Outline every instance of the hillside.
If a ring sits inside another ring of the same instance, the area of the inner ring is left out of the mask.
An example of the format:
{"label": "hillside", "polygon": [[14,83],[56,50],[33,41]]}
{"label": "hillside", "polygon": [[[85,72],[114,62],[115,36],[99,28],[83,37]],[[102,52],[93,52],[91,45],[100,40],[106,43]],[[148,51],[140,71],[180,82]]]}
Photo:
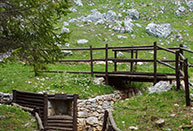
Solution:
{"label": "hillside", "polygon": [[[179,47],[181,43],[185,49],[193,50],[193,1],[189,0],[121,0],[73,0],[68,15],[60,19],[55,26],[57,34],[69,33],[69,39],[62,45],[57,44],[61,49],[64,48],[103,47],[107,44],[110,46],[133,46],[152,45],[155,40],[159,46],[166,47]],[[135,97],[119,101],[114,104],[113,116],[118,127],[124,131],[131,130],[130,126],[139,130],[181,130],[191,125],[190,129],[183,130],[192,130],[193,121],[193,112],[192,107],[185,107],[185,98],[183,90],[177,91],[172,90],[159,94],[154,94],[148,95],[147,92],[143,92],[143,96]],[[87,99],[106,94],[114,94],[115,87],[94,83],[94,78],[86,74],[50,73],[42,73],[39,77],[34,77],[33,69],[25,60],[21,60],[14,56],[2,59],[0,54],[0,92],[11,93],[13,89],[35,92],[62,93],[78,94],[81,99]],[[34,122],[32,116],[22,110],[4,105],[0,105],[0,117],[4,115],[6,119],[0,119],[0,130],[34,130],[38,127]],[[90,63],[85,62],[77,63],[63,63],[57,62],[50,64],[46,64],[44,70],[81,71],[90,71]],[[90,51],[69,51],[63,50],[64,55],[63,59],[89,59],[90,55]],[[136,72],[153,72],[153,64],[145,62],[138,62],[137,68]],[[171,60],[175,59],[175,55],[164,51],[158,51],[158,60]],[[138,58],[153,59],[153,51],[138,52]],[[175,73],[175,71],[158,63],[158,72],[165,73]],[[134,83],[130,84],[140,90],[152,86],[152,83]],[[94,62],[94,71],[105,71],[105,66],[104,62]],[[118,65],[118,71],[126,71],[130,70],[130,63],[122,63]],[[98,59],[105,57],[105,51],[98,50],[93,52],[93,57]],[[130,58],[131,54],[127,52],[118,52],[118,57],[123,58]],[[184,53],[185,57],[188,58],[188,62],[193,64],[193,54],[189,53]],[[189,78],[190,82],[193,83],[193,68],[188,68]],[[164,125],[159,126],[155,124],[155,120],[164,119]],[[114,64],[109,62],[109,71],[113,71]],[[115,55],[109,51],[109,57],[111,58]],[[25,124],[32,120],[32,125]],[[190,91],[193,95],[193,87]],[[171,66],[175,66],[174,62]],[[22,116],[22,122],[20,119]]]}

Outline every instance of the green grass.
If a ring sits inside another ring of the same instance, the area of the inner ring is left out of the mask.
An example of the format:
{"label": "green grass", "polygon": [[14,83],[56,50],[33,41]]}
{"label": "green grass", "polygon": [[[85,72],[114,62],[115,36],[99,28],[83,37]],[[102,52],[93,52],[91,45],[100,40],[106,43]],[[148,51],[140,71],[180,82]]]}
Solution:
{"label": "green grass", "polygon": [[28,91],[37,92],[41,92],[45,91],[51,93],[74,93],[79,94],[80,97],[83,98],[93,97],[97,95],[113,93],[113,88],[109,86],[101,85],[96,85],[92,82],[93,78],[88,75],[78,75],[62,73],[63,74],[49,74],[45,73],[43,74],[39,77],[34,77],[34,72],[33,74],[32,69],[30,66],[22,64],[23,63],[19,62],[17,63],[13,63],[1,64],[0,67],[0,92],[12,92],[13,89]]}
{"label": "green grass", "polygon": [[20,109],[13,106],[4,105],[0,105],[0,116],[4,116],[4,118],[1,118],[0,121],[0,130],[3,131],[31,131],[36,130],[38,129],[37,124],[35,118],[28,113],[23,111],[23,110]]}
{"label": "green grass", "polygon": [[[155,93],[150,95],[146,95],[138,97],[134,97],[129,99],[122,102],[121,101],[115,104],[114,107],[113,115],[117,125],[120,129],[124,131],[128,131],[130,126],[136,126],[141,130],[170,130],[180,130],[179,126],[191,125],[191,121],[193,117],[193,110],[189,107],[185,107],[185,102],[184,91],[170,91],[159,94]],[[161,128],[155,124],[155,122],[151,120],[153,117],[159,119],[164,119],[165,121],[165,125]],[[171,114],[175,114],[175,116],[171,116]]]}

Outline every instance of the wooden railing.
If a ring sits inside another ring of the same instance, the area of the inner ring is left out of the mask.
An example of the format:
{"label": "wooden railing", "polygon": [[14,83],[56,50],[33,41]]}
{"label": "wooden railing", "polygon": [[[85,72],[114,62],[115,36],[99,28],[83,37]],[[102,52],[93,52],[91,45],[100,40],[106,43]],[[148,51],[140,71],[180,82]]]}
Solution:
{"label": "wooden railing", "polygon": [[[186,98],[187,104],[185,105],[190,105],[189,99],[188,76],[188,67],[193,67],[193,65],[188,63],[187,59],[183,56],[184,52],[192,53],[193,55],[193,51],[186,49],[181,45],[179,46],[181,47],[168,48],[162,47],[157,45],[157,42],[154,42],[152,46],[136,46],[114,47],[109,47],[107,43],[105,47],[93,48],[91,45],[90,48],[71,48],[61,49],[63,50],[82,51],[86,51],[84,50],[90,51],[90,58],[88,59],[84,59],[62,60],[58,61],[63,63],[76,62],[85,62],[90,63],[90,71],[44,71],[42,72],[55,73],[74,73],[91,74],[91,76],[94,76],[94,74],[100,74],[104,76],[105,78],[105,83],[109,85],[109,76],[115,76],[119,74],[129,75],[136,78],[138,77],[142,78],[142,76],[145,82],[146,78],[151,79],[154,84],[161,80],[167,80],[169,81],[176,80],[176,84],[177,88],[175,89],[179,90],[180,88],[180,80],[184,80],[185,84],[186,94]],[[153,63],[153,72],[135,72],[137,69],[137,64],[138,62],[142,62]],[[166,51],[166,52],[174,55],[175,59],[171,60],[158,60],[158,51]],[[145,51],[153,51],[153,59],[144,59],[138,58],[138,52],[141,52],[140,51],[144,52]],[[105,62],[105,70],[104,72],[98,71],[94,71],[94,62],[98,62],[96,61],[101,61]],[[161,64],[165,66],[170,68],[176,72],[174,73],[158,73],[158,64]],[[93,57],[93,51],[95,50],[105,50],[105,58],[95,59]],[[116,63],[130,63],[130,70],[128,71],[118,71],[117,66],[119,65]],[[131,58],[118,58],[117,56],[117,52],[119,51],[131,53]],[[112,61],[114,64],[114,70],[115,71],[111,72],[108,70],[109,65],[109,61]],[[109,57],[109,51],[113,51],[114,55],[114,57],[113,58]],[[148,83],[151,80],[147,80]]]}
{"label": "wooden railing", "polygon": [[111,111],[107,111],[107,109],[104,114],[103,126],[102,131],[122,131],[117,127],[112,115]]}

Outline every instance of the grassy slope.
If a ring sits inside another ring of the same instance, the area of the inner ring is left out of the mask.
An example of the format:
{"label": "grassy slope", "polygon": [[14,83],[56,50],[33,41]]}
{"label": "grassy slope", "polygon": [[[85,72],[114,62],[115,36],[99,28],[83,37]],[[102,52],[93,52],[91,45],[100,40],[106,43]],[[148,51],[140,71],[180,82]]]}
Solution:
{"label": "grassy slope", "polygon": [[0,130],[3,131],[30,131],[37,130],[37,123],[35,122],[35,118],[30,115],[30,114],[25,112],[18,108],[11,106],[4,105],[0,105],[0,116],[4,116],[5,118],[0,119]]}
{"label": "grassy slope", "polygon": [[[81,16],[86,16],[90,14],[90,10],[94,9],[98,9],[101,13],[105,13],[111,9],[117,13],[120,13],[124,16],[119,20],[123,20],[126,15],[123,11],[130,8],[134,8],[138,10],[140,14],[140,19],[132,22],[142,24],[141,28],[134,26],[134,32],[130,33],[121,34],[127,36],[128,36],[128,39],[123,39],[119,40],[116,35],[120,35],[120,33],[110,30],[103,25],[94,25],[94,22],[90,24],[86,24],[82,22],[77,22],[84,25],[84,27],[77,27],[75,23],[70,23],[69,27],[71,31],[71,36],[69,42],[71,47],[88,47],[91,45],[94,47],[104,47],[106,43],[110,46],[121,46],[144,45],[152,45],[153,41],[158,41],[158,46],[160,43],[164,43],[163,47],[177,47],[181,44],[185,44],[188,48],[193,50],[193,25],[188,26],[187,21],[192,22],[193,12],[188,12],[181,16],[176,16],[175,11],[177,10],[178,6],[167,0],[143,0],[143,2],[139,0],[131,1],[133,0],[122,0],[125,4],[121,6],[119,1],[113,0],[98,0],[94,1],[95,5],[93,6],[88,6],[88,0],[82,0],[84,5],[83,7],[77,7],[78,12],[72,12],[60,22],[57,26],[61,31],[63,21],[67,21],[73,18],[77,18]],[[158,38],[153,36],[148,35],[145,31],[145,27],[152,22],[161,24],[166,23],[170,23],[172,27],[172,34],[166,39],[162,38]],[[89,57],[89,52],[85,51],[81,52],[73,52],[73,56],[66,57],[69,59],[85,58],[88,59]],[[159,51],[158,54],[159,60],[166,56],[166,59],[174,59],[174,55],[167,52]],[[149,52],[144,53],[139,53],[139,58],[153,58],[153,55]],[[104,58],[104,51],[94,51],[94,58]],[[76,41],[80,39],[85,39],[89,40],[89,43],[85,45],[77,45]],[[171,40],[171,36],[178,34],[180,32],[183,38],[182,40],[177,39]],[[192,54],[186,53],[186,57],[188,58],[191,63],[193,63]],[[167,68],[163,67],[158,70],[161,72],[166,70],[172,73],[172,70],[166,67]],[[165,10],[163,14],[159,12],[162,6],[164,6]],[[147,71],[147,68],[139,68],[138,72],[139,71]],[[152,65],[145,63],[143,67],[152,67]],[[131,36],[132,33],[137,36],[134,40]],[[190,69],[190,75],[193,76],[193,69]],[[122,70],[128,69],[127,65],[126,67],[119,69]],[[182,5],[188,9],[186,5],[182,1]],[[109,54],[112,58],[113,53],[109,51]],[[186,31],[184,30],[188,31],[189,36],[188,37]],[[126,52],[125,57],[129,56]],[[153,72],[152,68],[148,70]],[[151,2],[153,5],[148,6]],[[142,4],[146,4],[146,6],[142,6]],[[157,13],[158,17],[154,17]],[[152,19],[148,20],[149,16]],[[76,67],[71,69],[76,70]],[[65,67],[60,69],[66,69]],[[103,8],[105,6],[108,8]],[[98,68],[96,66],[96,71]],[[132,1],[134,4],[132,5]],[[129,5],[126,4],[129,3]],[[107,39],[107,41],[104,40]]]}
{"label": "grassy slope", "polygon": [[[132,98],[123,102],[119,102],[114,105],[114,109],[113,113],[116,123],[120,129],[124,131],[128,131],[130,126],[136,126],[141,130],[163,130],[165,131],[170,129],[171,130],[180,130],[180,126],[191,125],[191,121],[193,120],[193,110],[190,108],[185,107],[185,105],[184,92],[182,91],[168,91],[170,92],[165,92],[160,94],[144,95],[146,96],[134,97]],[[161,128],[156,125],[154,121],[150,120],[154,117],[165,120],[165,125]],[[175,116],[171,116],[171,114],[175,114]]]}
{"label": "grassy slope", "polygon": [[99,86],[92,83],[93,79],[89,76],[85,75],[81,75],[63,74],[44,74],[40,77],[34,77],[34,75],[32,71],[31,73],[32,68],[30,66],[22,64],[23,63],[9,63],[4,65],[4,64],[0,65],[0,91],[5,92],[12,92],[12,89],[16,89],[21,90],[36,92],[42,91],[46,91],[52,93],[77,93],[82,98],[92,97],[97,95],[104,94],[112,93],[113,92],[113,88],[108,86],[101,85]]}

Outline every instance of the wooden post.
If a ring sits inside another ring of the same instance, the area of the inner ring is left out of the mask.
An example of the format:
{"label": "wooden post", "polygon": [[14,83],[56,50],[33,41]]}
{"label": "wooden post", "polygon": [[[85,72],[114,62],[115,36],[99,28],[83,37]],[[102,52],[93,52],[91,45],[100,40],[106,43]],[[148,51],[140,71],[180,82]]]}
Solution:
{"label": "wooden post", "polygon": [[105,64],[106,62],[105,67],[105,84],[108,85],[109,84],[108,77],[108,44],[106,44],[106,48],[105,51],[106,49],[105,56]]}
{"label": "wooden post", "polygon": [[[136,53],[135,57],[137,60],[138,57],[138,51],[136,49],[136,52],[134,53]],[[137,69],[137,61],[135,63],[135,73]]]}
{"label": "wooden post", "polygon": [[16,103],[16,90],[13,90],[13,102]]}
{"label": "wooden post", "polygon": [[48,111],[48,97],[47,93],[44,93],[44,118],[43,125],[44,123],[44,127],[45,129],[47,125]]}
{"label": "wooden post", "polygon": [[186,106],[190,106],[191,104],[190,103],[191,99],[190,101],[189,87],[188,73],[188,63],[186,58],[184,61],[184,78],[185,90],[186,104]]}
{"label": "wooden post", "polygon": [[[183,56],[183,48],[182,50],[183,45],[181,43],[180,46],[180,52]],[[180,62],[180,70],[182,70],[183,66],[182,64],[184,63]],[[180,56],[180,60],[183,60],[181,58]]]}
{"label": "wooden post", "polygon": [[157,42],[154,42],[154,86],[157,82]]}
{"label": "wooden post", "polygon": [[180,88],[180,78],[179,65],[179,51],[176,51],[176,68],[175,66],[176,70],[175,68],[176,72],[176,86],[177,86],[176,90],[179,90]]}
{"label": "wooden post", "polygon": [[105,131],[107,126],[108,111],[106,109],[104,115],[103,126],[102,131]]}
{"label": "wooden post", "polygon": [[[116,73],[117,69],[117,63],[118,62],[114,61],[114,70]],[[114,51],[114,57],[116,60],[117,56],[117,51]]]}
{"label": "wooden post", "polygon": [[93,53],[92,46],[90,46],[90,60],[91,64],[90,62],[91,66],[91,76],[93,77],[94,76],[93,73]]}
{"label": "wooden post", "polygon": [[[133,72],[133,62],[131,62],[130,65],[130,72]],[[133,59],[133,50],[131,50],[131,59]]]}
{"label": "wooden post", "polygon": [[77,131],[77,103],[78,95],[76,94],[74,94],[73,103],[73,131]]}

